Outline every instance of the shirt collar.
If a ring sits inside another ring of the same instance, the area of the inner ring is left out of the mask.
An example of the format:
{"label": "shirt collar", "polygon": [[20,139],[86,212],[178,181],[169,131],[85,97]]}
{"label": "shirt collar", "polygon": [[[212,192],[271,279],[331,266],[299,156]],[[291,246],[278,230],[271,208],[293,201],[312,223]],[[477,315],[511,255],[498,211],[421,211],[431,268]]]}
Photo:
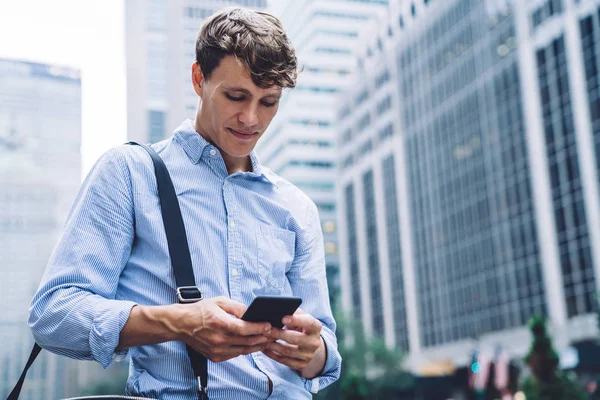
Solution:
{"label": "shirt collar", "polygon": [[[197,164],[200,160],[207,149],[213,147],[209,142],[196,131],[192,120],[186,119],[174,132],[174,137],[182,147],[192,163]],[[277,186],[277,184],[270,174],[264,174],[269,169],[265,169],[260,163],[255,151],[254,150],[249,154],[253,171],[248,174],[250,174],[261,178]]]}

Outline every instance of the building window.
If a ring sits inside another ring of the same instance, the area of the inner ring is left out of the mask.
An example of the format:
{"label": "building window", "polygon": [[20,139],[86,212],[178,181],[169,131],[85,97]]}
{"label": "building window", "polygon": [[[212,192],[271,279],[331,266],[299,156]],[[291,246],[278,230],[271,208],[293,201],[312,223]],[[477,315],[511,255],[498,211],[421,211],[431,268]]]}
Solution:
{"label": "building window", "polygon": [[370,239],[367,242],[367,256],[370,286],[370,295],[372,307],[371,313],[372,317],[372,324],[375,334],[380,337],[384,337],[384,326],[383,303],[380,273],[380,266],[378,246],[377,221],[376,212],[375,192],[373,171],[369,169],[363,176],[363,192],[365,212],[365,236]]}
{"label": "building window", "polygon": [[290,119],[289,122],[290,124],[299,125],[310,126],[327,127],[331,125],[331,122],[326,120],[306,119]]}
{"label": "building window", "polygon": [[396,188],[396,178],[394,160],[394,155],[390,155],[384,160],[382,165],[385,201],[384,201],[386,221],[386,232],[388,239],[388,256],[393,300],[392,298],[394,327],[397,347],[406,352],[409,351],[408,327],[406,315],[405,288],[403,277],[403,269],[401,245],[400,230],[400,224],[398,212],[398,204]]}
{"label": "building window", "polygon": [[349,49],[342,48],[322,47],[317,47],[315,50],[316,53],[340,54],[351,54],[351,50]]}
{"label": "building window", "polygon": [[324,246],[326,254],[330,255],[334,255],[337,254],[337,246],[335,242],[326,242]]}
{"label": "building window", "polygon": [[380,87],[385,83],[389,81],[390,77],[390,74],[388,70],[387,69],[375,78],[375,87],[376,89]]}
{"label": "building window", "polygon": [[323,231],[326,233],[334,233],[336,230],[336,226],[335,221],[325,221],[323,224]]}
{"label": "building window", "polygon": [[330,192],[335,190],[335,184],[332,182],[326,182],[313,181],[309,182],[295,182],[295,185],[299,188],[303,190],[315,191],[324,192]]}
{"label": "building window", "polygon": [[366,89],[365,89],[356,97],[355,102],[355,106],[358,106],[364,102],[369,96],[368,90]]}
{"label": "building window", "polygon": [[590,115],[592,127],[596,161],[596,167],[600,178],[600,36],[600,7],[598,11],[597,19],[592,15],[582,19],[580,22],[580,29],[582,48],[582,52],[584,60],[585,74],[588,96]]}
{"label": "building window", "polygon": [[562,4],[562,0],[546,0],[543,4],[535,9],[531,15],[531,23],[534,30],[548,19],[555,15],[561,14],[563,10]]}
{"label": "building window", "polygon": [[342,168],[344,169],[348,168],[352,166],[354,162],[354,156],[351,154],[344,158],[344,159],[342,162]]}
{"label": "building window", "polygon": [[313,161],[303,160],[291,160],[288,165],[293,166],[298,166],[308,168],[315,168],[319,169],[322,168],[326,169],[330,169],[334,167],[334,163],[333,162],[323,161],[311,160]]}
{"label": "building window", "polygon": [[571,99],[568,78],[569,74],[566,56],[564,36],[560,36],[548,46],[537,51],[538,74],[548,161],[551,179],[551,189],[555,223],[559,247],[568,318],[596,310],[596,302],[594,270],[591,260],[591,253],[587,221],[583,205],[582,180],[578,164],[579,156],[577,151]]}
{"label": "building window", "polygon": [[357,132],[360,133],[367,127],[369,126],[371,121],[370,115],[369,113],[365,113],[358,122],[357,125]]}
{"label": "building window", "polygon": [[388,124],[383,128],[379,131],[378,136],[379,140],[382,141],[394,135],[393,126],[393,124],[391,123],[389,124]]}
{"label": "building window", "polygon": [[354,318],[357,321],[362,321],[362,309],[361,292],[360,288],[361,282],[359,268],[357,230],[355,210],[355,201],[354,184],[348,184],[344,190],[344,194],[346,206],[347,236],[348,243],[351,293]]}
{"label": "building window", "polygon": [[384,99],[377,103],[376,109],[377,115],[380,115],[391,108],[391,104],[392,100],[390,95],[387,95]]}
{"label": "building window", "polygon": [[336,208],[334,203],[327,203],[319,202],[315,202],[315,203],[317,207],[320,212],[335,212]]}
{"label": "building window", "polygon": [[352,131],[350,127],[343,132],[341,139],[341,143],[344,144],[349,143],[352,138]]}
{"label": "building window", "polygon": [[165,113],[160,111],[148,110],[148,138],[151,143],[158,142],[162,140],[166,137],[166,132]]}

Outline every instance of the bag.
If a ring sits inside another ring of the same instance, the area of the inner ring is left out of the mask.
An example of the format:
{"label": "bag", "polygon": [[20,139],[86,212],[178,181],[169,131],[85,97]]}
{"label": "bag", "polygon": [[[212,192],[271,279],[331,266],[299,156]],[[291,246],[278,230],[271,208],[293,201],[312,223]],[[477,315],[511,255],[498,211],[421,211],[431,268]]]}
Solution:
{"label": "bag", "polygon": [[[193,303],[202,299],[202,295],[195,282],[185,228],[176,194],[168,171],[166,166],[160,157],[150,146],[130,141],[126,144],[138,145],[145,149],[153,160],[163,221],[168,244],[169,253],[177,287],[177,296],[180,303]],[[198,385],[198,400],[208,400],[207,389],[208,374],[207,359],[202,355],[186,345],[187,350]],[[27,372],[41,350],[40,346],[36,343],[17,383],[6,400],[18,400]],[[66,400],[119,399],[143,399],[138,397],[112,395],[108,396],[98,396],[78,397]]]}

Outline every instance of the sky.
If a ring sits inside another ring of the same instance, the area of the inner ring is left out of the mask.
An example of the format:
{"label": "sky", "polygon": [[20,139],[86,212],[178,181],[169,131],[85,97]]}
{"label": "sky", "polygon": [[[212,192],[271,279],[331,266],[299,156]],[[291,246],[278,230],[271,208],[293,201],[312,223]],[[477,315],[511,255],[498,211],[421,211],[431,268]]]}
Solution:
{"label": "sky", "polygon": [[82,158],[83,176],[85,176],[95,161],[108,149],[126,141],[126,87],[125,72],[124,7],[123,0],[0,0],[0,58],[4,58],[61,65],[80,69],[82,78]]}

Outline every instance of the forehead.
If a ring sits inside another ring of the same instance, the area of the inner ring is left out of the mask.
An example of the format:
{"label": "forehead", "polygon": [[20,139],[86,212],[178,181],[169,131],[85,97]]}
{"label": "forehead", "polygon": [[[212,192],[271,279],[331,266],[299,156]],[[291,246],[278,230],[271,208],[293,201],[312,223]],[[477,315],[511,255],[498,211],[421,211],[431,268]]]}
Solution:
{"label": "forehead", "polygon": [[233,56],[229,55],[224,57],[216,68],[212,72],[208,81],[213,81],[212,83],[216,85],[221,86],[226,89],[243,89],[254,96],[261,97],[271,95],[281,96],[282,88],[278,86],[274,86],[267,88],[261,88],[254,83],[246,66],[243,62]]}

